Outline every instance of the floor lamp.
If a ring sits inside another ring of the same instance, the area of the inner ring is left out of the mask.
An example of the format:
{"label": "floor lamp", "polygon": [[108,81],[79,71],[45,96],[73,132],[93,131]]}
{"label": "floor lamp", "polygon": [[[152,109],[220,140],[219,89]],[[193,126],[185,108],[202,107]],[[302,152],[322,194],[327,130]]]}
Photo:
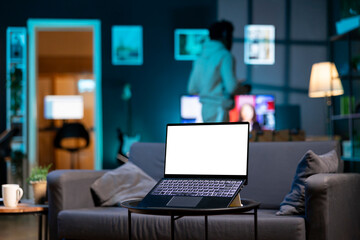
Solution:
{"label": "floor lamp", "polygon": [[311,72],[309,88],[309,94],[308,92],[310,98],[316,98],[323,97],[326,99],[327,109],[327,122],[328,132],[329,136],[332,136],[332,132],[331,115],[332,117],[331,106],[332,104],[331,97],[341,95],[344,93],[343,87],[337,70],[335,64],[331,62],[322,62],[313,64]]}

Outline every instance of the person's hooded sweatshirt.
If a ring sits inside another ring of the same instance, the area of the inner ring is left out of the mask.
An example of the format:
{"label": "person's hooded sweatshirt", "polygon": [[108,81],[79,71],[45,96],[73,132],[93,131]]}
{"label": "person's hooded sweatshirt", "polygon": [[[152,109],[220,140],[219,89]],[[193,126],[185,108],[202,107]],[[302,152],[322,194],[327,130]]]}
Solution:
{"label": "person's hooded sweatshirt", "polygon": [[233,103],[232,96],[238,85],[238,82],[235,75],[235,60],[231,54],[220,41],[211,40],[204,43],[203,50],[201,54],[194,63],[188,86],[188,93],[194,95],[199,95],[201,104],[210,104],[214,107],[221,107],[227,110],[231,108]]}

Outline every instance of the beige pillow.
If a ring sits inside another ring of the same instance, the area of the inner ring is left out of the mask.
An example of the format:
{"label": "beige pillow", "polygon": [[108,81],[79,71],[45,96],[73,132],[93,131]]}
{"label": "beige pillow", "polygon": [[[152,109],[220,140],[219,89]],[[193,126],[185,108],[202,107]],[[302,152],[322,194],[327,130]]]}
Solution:
{"label": "beige pillow", "polygon": [[94,182],[91,186],[92,193],[96,195],[97,202],[102,206],[112,206],[118,204],[123,201],[130,199],[138,198],[142,198],[156,185],[156,181],[134,164],[130,162],[128,162],[114,170],[108,172]]}

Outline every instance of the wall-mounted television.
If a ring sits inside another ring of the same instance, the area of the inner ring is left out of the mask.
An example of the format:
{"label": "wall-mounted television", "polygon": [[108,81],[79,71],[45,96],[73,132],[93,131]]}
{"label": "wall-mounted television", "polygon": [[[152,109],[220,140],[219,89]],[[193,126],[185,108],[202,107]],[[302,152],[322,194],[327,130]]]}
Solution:
{"label": "wall-mounted television", "polygon": [[209,40],[209,33],[208,29],[177,29],[175,30],[174,41],[174,50],[175,60],[195,60],[200,53],[201,53],[203,44],[204,42]]}
{"label": "wall-mounted television", "polygon": [[[272,95],[238,95],[234,97],[235,105],[233,109],[229,111],[230,122],[247,121],[251,122],[250,130],[275,130],[275,97]],[[180,100],[181,122],[184,123],[198,122],[202,122],[201,111],[201,104],[199,100],[199,96],[193,95],[182,95]]]}
{"label": "wall-mounted television", "polygon": [[44,99],[44,118],[47,119],[82,119],[84,114],[84,105],[83,96],[79,95],[47,95]]}

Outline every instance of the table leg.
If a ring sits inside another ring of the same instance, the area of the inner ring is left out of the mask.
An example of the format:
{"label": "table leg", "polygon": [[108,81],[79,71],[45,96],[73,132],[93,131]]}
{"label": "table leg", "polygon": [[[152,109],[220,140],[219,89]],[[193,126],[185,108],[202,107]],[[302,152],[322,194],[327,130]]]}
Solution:
{"label": "table leg", "polygon": [[48,216],[46,212],[44,216],[45,218],[45,240],[48,240]]}
{"label": "table leg", "polygon": [[174,240],[175,239],[174,234],[175,236],[175,221],[173,213],[171,216],[171,240]]}
{"label": "table leg", "polygon": [[128,230],[129,240],[131,240],[131,234],[132,236],[131,231],[131,213],[129,209],[128,212]]}
{"label": "table leg", "polygon": [[257,227],[258,229],[257,223],[258,219],[256,218],[258,218],[257,213],[257,208],[254,208],[254,225],[255,239],[256,240],[258,239],[258,231]]}
{"label": "table leg", "polygon": [[43,235],[42,230],[42,224],[43,226],[42,220],[42,216],[43,218],[42,214],[39,214],[39,218],[38,229],[38,239],[41,240],[42,240],[42,233]]}
{"label": "table leg", "polygon": [[208,240],[208,217],[209,216],[205,215],[205,240]]}

